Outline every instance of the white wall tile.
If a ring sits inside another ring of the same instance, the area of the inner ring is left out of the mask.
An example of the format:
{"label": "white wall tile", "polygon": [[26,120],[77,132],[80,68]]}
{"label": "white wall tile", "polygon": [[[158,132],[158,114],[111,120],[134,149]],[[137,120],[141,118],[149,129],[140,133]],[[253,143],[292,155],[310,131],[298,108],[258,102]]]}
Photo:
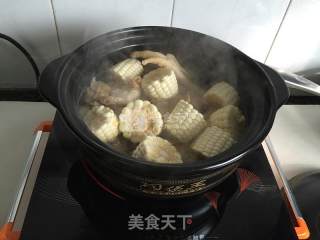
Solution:
{"label": "white wall tile", "polygon": [[67,1],[61,0],[53,0],[53,4],[63,53],[68,53],[86,41],[96,36],[116,29],[135,26],[152,25],[163,25],[170,26],[171,18],[173,0],[154,0],[150,1],[140,0],[121,1],[117,0],[97,0],[85,1],[71,0]]}
{"label": "white wall tile", "polygon": [[320,15],[320,0],[293,0],[279,32],[269,56],[267,60],[267,64],[289,71],[295,72],[320,67],[320,33],[319,29]]}
{"label": "white wall tile", "polygon": [[[48,62],[59,56],[59,50],[53,14],[50,0],[34,0],[30,1],[18,0],[0,0],[0,32],[8,35],[15,39],[27,49],[31,53],[41,70]],[[0,43],[0,87],[35,87],[35,81],[32,69],[27,61],[20,52],[9,44],[1,40]]]}
{"label": "white wall tile", "polygon": [[176,0],[173,17],[173,26],[195,30],[210,35],[214,36],[231,44],[240,49],[250,56],[260,61],[264,61],[271,46],[273,40],[280,25],[282,19],[289,3],[289,0],[228,0],[224,1],[216,0],[201,0],[197,1],[191,0]]}

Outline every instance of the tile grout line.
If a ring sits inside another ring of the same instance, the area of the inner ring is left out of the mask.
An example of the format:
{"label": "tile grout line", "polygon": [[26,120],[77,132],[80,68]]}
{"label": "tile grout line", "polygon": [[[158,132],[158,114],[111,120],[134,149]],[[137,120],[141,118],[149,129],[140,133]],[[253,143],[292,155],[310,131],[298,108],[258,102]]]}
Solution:
{"label": "tile grout line", "polygon": [[293,0],[290,0],[287,7],[282,19],[280,23],[276,33],[271,44],[271,45],[265,58],[264,63],[266,63],[271,53],[272,49],[275,44],[277,38],[279,34],[285,19],[293,2]]}
{"label": "tile grout line", "polygon": [[175,0],[172,0],[172,5],[171,16],[170,23],[170,27],[172,27],[173,21],[174,12],[175,8]]}
{"label": "tile grout line", "polygon": [[58,27],[57,23],[56,14],[53,3],[53,0],[49,0],[50,2],[53,15],[55,28],[56,30],[56,34],[58,42],[59,53],[61,57],[62,55],[62,53],[61,40]]}

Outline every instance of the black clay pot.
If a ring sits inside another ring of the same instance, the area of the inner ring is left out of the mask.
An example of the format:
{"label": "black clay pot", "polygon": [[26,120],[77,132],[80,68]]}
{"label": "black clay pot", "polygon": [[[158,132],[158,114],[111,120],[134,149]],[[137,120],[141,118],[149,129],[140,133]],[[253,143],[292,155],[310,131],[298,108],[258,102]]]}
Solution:
{"label": "black clay pot", "polygon": [[[283,80],[278,73],[266,66],[255,61],[233,47],[217,39],[197,32],[181,29],[165,27],[138,27],[124,29],[112,32],[96,37],[69,54],[54,61],[47,66],[41,75],[39,87],[42,94],[56,107],[63,117],[70,130],[81,145],[83,157],[99,177],[103,179],[117,189],[143,195],[165,198],[185,197],[202,193],[214,187],[235,171],[242,157],[258,147],[270,131],[278,108],[286,101],[289,95],[288,90]],[[241,100],[240,106],[245,115],[247,122],[247,127],[237,144],[223,153],[204,161],[180,165],[159,164],[142,161],[120,154],[98,140],[88,129],[78,114],[80,98],[84,90],[89,84],[102,62],[114,63],[127,57],[129,52],[143,49],[149,49],[175,54],[184,67],[199,75],[198,84],[204,88],[209,88],[214,82],[222,79],[229,82],[238,90]]]}

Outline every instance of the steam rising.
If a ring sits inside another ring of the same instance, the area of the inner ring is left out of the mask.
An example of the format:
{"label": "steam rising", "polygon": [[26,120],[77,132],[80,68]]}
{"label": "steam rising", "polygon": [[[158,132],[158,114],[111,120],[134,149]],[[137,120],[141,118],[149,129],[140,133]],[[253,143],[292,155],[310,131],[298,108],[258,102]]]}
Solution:
{"label": "steam rising", "polygon": [[[138,82],[133,82],[127,86],[119,84],[119,81],[115,81],[115,77],[110,71],[111,67],[115,64],[127,58],[130,52],[137,50],[152,50],[161,52],[164,54],[172,53],[177,58],[180,63],[187,71],[191,80],[196,87],[194,88],[182,84],[179,87],[179,94],[168,103],[164,102],[159,102],[155,103],[161,113],[164,116],[172,111],[172,110],[180,98],[190,102],[206,116],[213,110],[204,105],[202,98],[204,92],[210,88],[213,84],[221,81],[225,81],[237,88],[238,84],[238,68],[234,56],[235,53],[232,47],[220,41],[201,34],[191,34],[187,31],[183,31],[179,29],[173,29],[162,31],[150,31],[144,32],[143,38],[136,32],[127,31],[111,37],[103,36],[96,41],[91,42],[83,47],[80,54],[82,63],[78,69],[80,75],[83,80],[81,84],[82,89],[88,88],[92,80],[102,82],[110,87],[108,102],[102,104],[110,104],[116,106],[114,109],[118,115],[121,109],[118,105],[125,105],[141,94],[135,87]],[[189,145],[181,143],[177,145],[178,150],[186,156],[188,162],[201,158],[198,154],[190,151]],[[113,144],[118,149],[132,149],[133,145],[122,139]],[[149,65],[144,68],[145,70],[144,74],[156,66]],[[198,92],[195,88],[201,88],[202,92]],[[163,132],[162,137],[168,138]],[[134,95],[131,100],[130,94]],[[85,95],[84,90],[81,94]],[[125,98],[127,99],[121,102]]]}

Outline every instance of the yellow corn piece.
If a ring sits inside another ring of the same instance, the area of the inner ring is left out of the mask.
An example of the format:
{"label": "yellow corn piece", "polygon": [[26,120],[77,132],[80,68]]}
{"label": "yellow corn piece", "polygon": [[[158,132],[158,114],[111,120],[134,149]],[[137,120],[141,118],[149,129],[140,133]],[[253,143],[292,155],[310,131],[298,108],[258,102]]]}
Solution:
{"label": "yellow corn piece", "polygon": [[181,142],[188,142],[197,136],[206,126],[206,121],[204,120],[203,115],[193,108],[193,106],[184,100],[180,100],[177,104],[174,109],[170,114],[165,124],[165,128],[168,133],[176,138]]}
{"label": "yellow corn piece", "polygon": [[143,71],[143,67],[140,61],[136,59],[130,58],[118,63],[112,67],[113,72],[117,74],[126,82],[137,77],[141,75]]}
{"label": "yellow corn piece", "polygon": [[238,93],[233,86],[232,86],[226,82],[220,82],[214,85],[205,93],[204,98],[208,104],[218,107],[222,107],[230,104],[231,105],[235,105],[239,102],[239,97]]}
{"label": "yellow corn piece", "polygon": [[214,126],[216,126],[222,129],[226,130],[231,133],[232,136],[234,137],[238,136],[239,133],[244,126],[245,124],[245,118],[239,108],[233,105],[228,105],[212,113],[209,118],[209,125]]}
{"label": "yellow corn piece", "polygon": [[118,130],[118,126],[119,124],[117,116],[114,114],[113,110],[109,108],[102,105],[98,105],[100,106],[93,106],[86,114],[83,119],[87,126],[97,138],[106,143],[109,142],[114,141],[118,135],[119,131]]}
{"label": "yellow corn piece", "polygon": [[161,130],[162,130],[163,122],[161,114],[158,110],[156,106],[152,104],[148,101],[143,101],[139,99],[129,103],[126,107],[123,108],[119,117],[120,123],[119,128],[125,138],[129,139],[135,143],[140,142],[144,140],[146,136],[154,136],[160,134]]}
{"label": "yellow corn piece", "polygon": [[137,146],[137,147],[133,153],[133,157],[140,159],[145,159],[143,160],[159,163],[170,163],[168,164],[182,163],[181,155],[179,153],[173,145],[168,141],[162,138],[154,136],[149,136]]}
{"label": "yellow corn piece", "polygon": [[215,126],[211,126],[211,127],[206,128],[200,136],[195,140],[191,146],[191,147],[194,151],[198,152],[207,157],[212,157],[226,150],[232,146],[235,142],[230,133]]}
{"label": "yellow corn piece", "polygon": [[178,85],[177,80],[173,71],[169,69],[165,68],[159,68],[157,69],[152,71],[145,75],[142,80],[142,88],[147,96],[154,99],[161,100],[168,99],[174,96],[178,93]]}

